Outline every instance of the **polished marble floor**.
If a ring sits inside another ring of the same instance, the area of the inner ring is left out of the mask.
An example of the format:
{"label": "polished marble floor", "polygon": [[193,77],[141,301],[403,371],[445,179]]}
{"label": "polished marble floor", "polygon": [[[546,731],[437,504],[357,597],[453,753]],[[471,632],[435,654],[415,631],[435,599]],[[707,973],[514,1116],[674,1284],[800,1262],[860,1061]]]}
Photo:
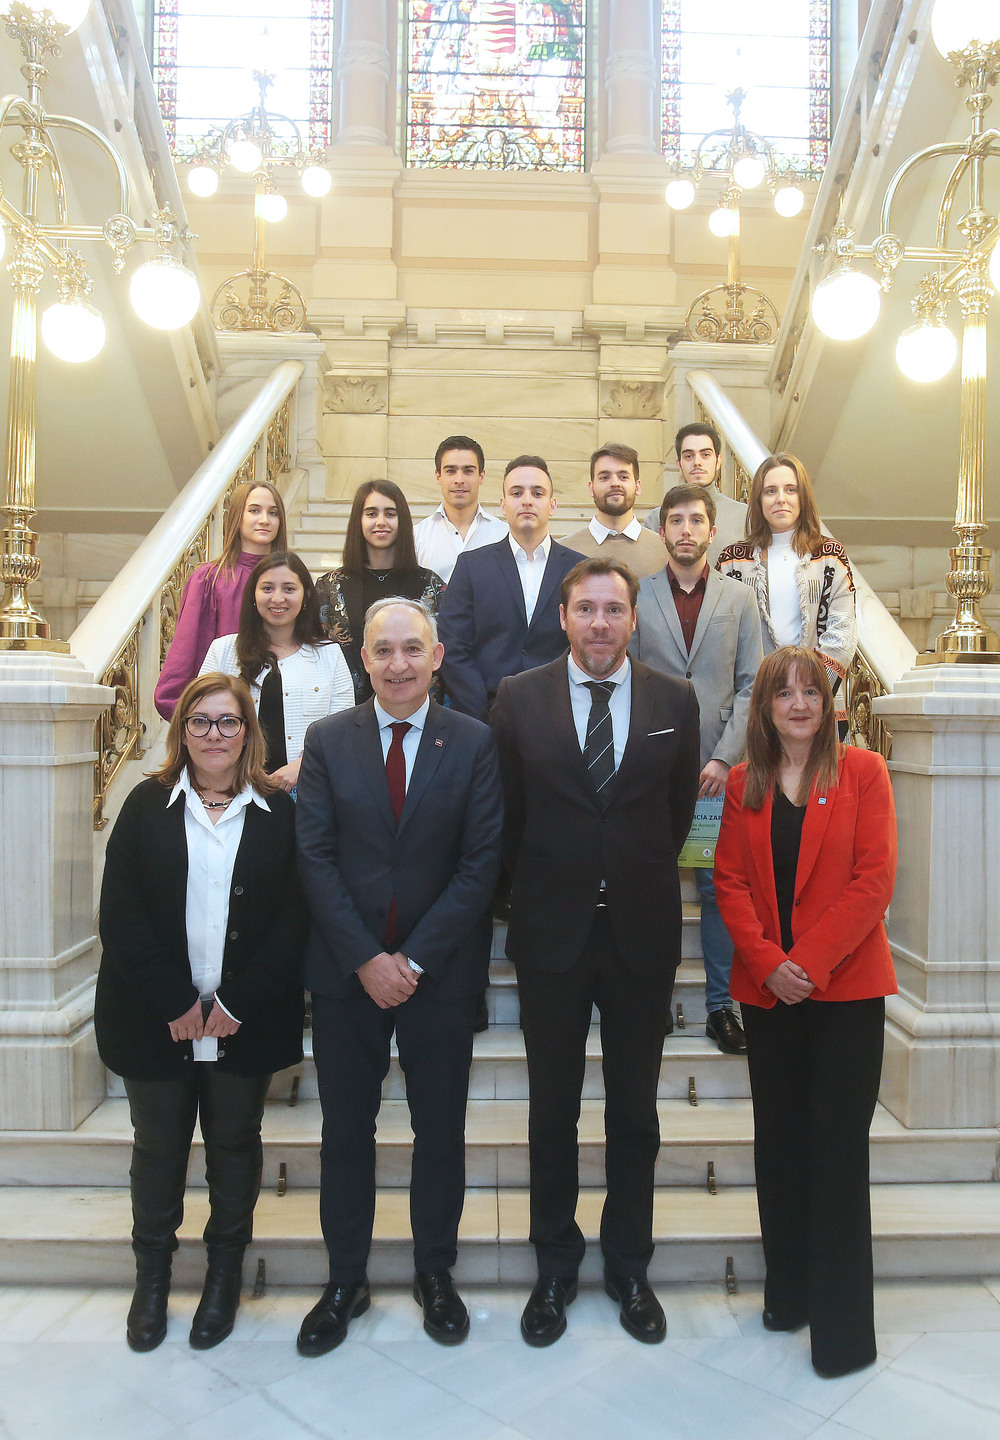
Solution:
{"label": "polished marble floor", "polygon": [[300,1317],[316,1297],[312,1291],[274,1290],[259,1301],[244,1300],[233,1336],[213,1351],[195,1354],[186,1343],[196,1296],[181,1291],[173,1300],[168,1340],[149,1356],[132,1355],[123,1342],[128,1293],[121,1289],[0,1287],[0,1440],[318,1440],[654,1440],[794,1440],[808,1436],[823,1440],[996,1440],[1000,1433],[1000,1280],[880,1282],[876,1291],[880,1360],[868,1371],[835,1381],[821,1381],[810,1369],[806,1336],[769,1335],[761,1327],[759,1286],[727,1298],[719,1288],[687,1285],[658,1287],[668,1316],[669,1337],[663,1345],[643,1348],[622,1333],[611,1302],[598,1290],[583,1291],[569,1312],[568,1334],[548,1351],[530,1351],[517,1336],[523,1291],[465,1287],[473,1324],[471,1340],[458,1350],[441,1349],[423,1335],[413,1299],[400,1290],[380,1292],[339,1350],[317,1361],[298,1358],[293,1343]]}

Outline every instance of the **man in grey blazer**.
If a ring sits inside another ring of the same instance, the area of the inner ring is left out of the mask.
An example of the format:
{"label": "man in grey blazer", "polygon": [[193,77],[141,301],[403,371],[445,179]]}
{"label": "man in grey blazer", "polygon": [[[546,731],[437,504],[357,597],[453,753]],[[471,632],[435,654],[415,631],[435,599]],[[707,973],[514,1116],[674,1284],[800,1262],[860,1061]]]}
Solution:
{"label": "man in grey blazer", "polygon": [[329,1256],[329,1283],[298,1333],[299,1353],[320,1356],[344,1340],[349,1321],[370,1305],[366,1271],[375,1209],[375,1128],[393,1035],[404,1076],[414,1138],[410,1191],[415,1268],[414,1297],[423,1306],[425,1331],[442,1344],[457,1344],[468,1335],[469,1316],[451,1281],[465,1192],[464,1129],[476,999],[486,985],[492,928],[489,908],[500,863],[502,801],[496,745],[486,725],[428,700],[429,685],[443,655],[431,616],[419,602],[390,597],[370,607],[362,655],[375,695],[364,704],[314,722],[307,733],[298,786],[297,831],[300,875],[312,919],[305,964],[305,983],[313,998],[313,1049],[323,1115],[319,1217]]}
{"label": "man in grey blazer", "polygon": [[[722,795],[731,766],[743,757],[750,695],[762,654],[760,615],[751,588],[711,570],[705,557],[715,534],[715,501],[710,488],[682,485],[669,490],[662,503],[660,533],[666,552],[666,565],[658,573],[641,580],[631,653],[654,669],[690,680],[698,697],[700,713],[700,797]],[[693,871],[701,902],[701,936],[706,976],[707,1034],[727,1053],[743,1053],[747,1045],[728,990],[733,948],[716,903],[712,868],[702,867]]]}

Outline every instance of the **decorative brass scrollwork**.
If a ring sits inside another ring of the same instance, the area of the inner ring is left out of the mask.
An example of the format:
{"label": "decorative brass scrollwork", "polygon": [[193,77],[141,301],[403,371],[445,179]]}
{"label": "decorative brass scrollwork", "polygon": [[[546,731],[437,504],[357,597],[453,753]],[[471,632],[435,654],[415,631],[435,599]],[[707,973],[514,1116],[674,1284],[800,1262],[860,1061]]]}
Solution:
{"label": "decorative brass scrollwork", "polygon": [[274,484],[278,475],[289,469],[291,460],[290,429],[291,401],[288,397],[276,413],[268,428],[267,437],[266,470],[267,480]]}
{"label": "decorative brass scrollwork", "polygon": [[872,702],[875,698],[888,693],[862,653],[859,649],[855,654],[847,675],[847,709],[850,744],[880,753],[888,762],[892,752],[892,735],[882,719],[875,715]]}
{"label": "decorative brass scrollwork", "polygon": [[193,570],[207,560],[208,534],[207,520],[195,538],[187,548],[161,592],[160,620],[160,665],[161,669],[176,628],[177,618],[184,587]]}
{"label": "decorative brass scrollwork", "polygon": [[120,767],[129,759],[141,755],[144,727],[139,718],[139,636],[142,624],[140,620],[100,679],[99,683],[115,690],[114,703],[100,715],[95,723],[95,747],[97,754],[95,765],[94,813],[94,830],[103,830],[108,822],[103,813],[108,790]]}

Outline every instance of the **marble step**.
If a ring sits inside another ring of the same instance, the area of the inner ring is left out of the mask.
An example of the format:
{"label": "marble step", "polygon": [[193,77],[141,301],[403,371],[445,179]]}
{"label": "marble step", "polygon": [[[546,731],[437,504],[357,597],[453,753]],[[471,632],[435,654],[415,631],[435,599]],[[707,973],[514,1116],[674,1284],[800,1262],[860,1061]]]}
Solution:
{"label": "marble step", "polygon": [[[126,1188],[0,1189],[0,1283],[128,1284],[134,1273],[129,1240],[132,1215]],[[875,1186],[872,1197],[875,1272],[878,1277],[976,1277],[1000,1272],[1000,1187],[989,1183]],[[759,1281],[763,1273],[755,1195],[751,1187],[735,1187],[710,1195],[703,1189],[658,1190],[654,1205],[654,1233],[658,1246],[649,1270],[652,1280],[723,1282],[730,1259],[737,1281]],[[462,1223],[456,1277],[463,1282],[530,1284],[536,1269],[528,1238],[528,1195],[524,1189],[469,1190]],[[327,1262],[318,1224],[318,1196],[315,1190],[290,1190],[284,1197],[262,1193],[255,1215],[255,1238],[244,1269],[249,1287],[260,1259],[264,1259],[270,1285],[323,1285]],[[379,1190],[369,1275],[374,1284],[405,1284],[413,1276],[407,1194],[399,1190]],[[204,1251],[200,1237],[208,1212],[205,1192],[189,1193],[174,1274],[179,1287],[199,1285],[204,1272]],[[582,1192],[577,1217],[589,1243],[581,1278],[595,1283],[601,1274],[597,1241],[602,1195],[597,1191]]]}
{"label": "marble step", "polygon": [[[112,1098],[99,1107],[75,1132],[7,1132],[0,1135],[0,1186],[126,1186],[132,1137],[126,1100]],[[753,1126],[750,1100],[701,1100],[696,1108],[684,1100],[660,1100],[661,1145],[656,1176],[659,1187],[704,1186],[710,1162],[719,1188],[753,1185]],[[993,1181],[1000,1130],[908,1131],[882,1106],[876,1109],[871,1138],[873,1184]],[[470,1100],[467,1122],[467,1182],[470,1187],[517,1187],[528,1185],[527,1102],[522,1099]],[[288,1188],[311,1188],[319,1184],[320,1107],[318,1101],[305,1099],[294,1107],[272,1100],[265,1109],[264,1126],[264,1190],[276,1191],[282,1164]],[[384,1189],[408,1187],[412,1136],[405,1100],[386,1100],[380,1112],[377,1135],[377,1184]],[[581,1184],[587,1189],[603,1186],[604,1146],[603,1099],[583,1100],[579,1127]],[[188,1180],[193,1187],[205,1186],[203,1151],[199,1140],[195,1146]]]}

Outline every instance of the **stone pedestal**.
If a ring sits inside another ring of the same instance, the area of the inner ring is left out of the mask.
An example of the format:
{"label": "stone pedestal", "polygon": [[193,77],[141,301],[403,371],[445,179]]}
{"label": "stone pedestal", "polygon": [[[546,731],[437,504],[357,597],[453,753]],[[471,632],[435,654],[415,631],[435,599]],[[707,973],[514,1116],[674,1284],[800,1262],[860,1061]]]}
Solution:
{"label": "stone pedestal", "polygon": [[899,842],[898,879],[887,923],[901,994],[889,999],[882,1101],[908,1127],[982,1127],[1000,1123],[1000,666],[945,665],[910,669],[890,696],[875,700],[875,710],[893,732],[893,757],[890,763],[897,807]]}
{"label": "stone pedestal", "polygon": [[93,900],[93,779],[95,718],[114,700],[114,691],[98,685],[78,661],[69,655],[2,651],[0,655],[0,818],[4,849],[0,869],[0,1130],[65,1130],[75,1128],[105,1097],[105,1073],[97,1054],[92,1022],[94,980],[99,956]]}

